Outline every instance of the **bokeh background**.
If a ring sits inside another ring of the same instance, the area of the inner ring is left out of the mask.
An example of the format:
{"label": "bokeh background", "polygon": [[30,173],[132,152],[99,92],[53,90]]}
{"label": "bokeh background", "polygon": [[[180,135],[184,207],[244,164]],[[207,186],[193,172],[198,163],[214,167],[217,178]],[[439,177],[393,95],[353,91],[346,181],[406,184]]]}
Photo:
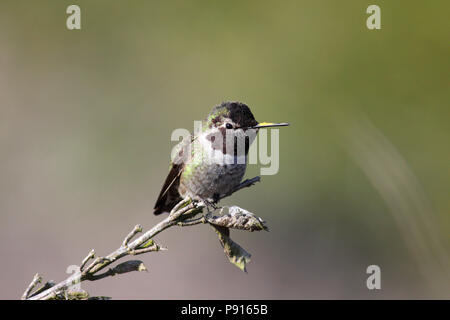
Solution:
{"label": "bokeh background", "polygon": [[[271,232],[252,233],[232,231],[232,237],[253,255],[246,274],[229,264],[213,231],[207,225],[169,229],[156,237],[169,251],[141,256],[150,272],[126,274],[81,286],[93,295],[106,295],[118,299],[193,299],[426,298],[450,298],[450,148],[449,1],[202,1],[38,1],[4,0],[0,4],[0,174],[0,298],[18,299],[37,271],[47,280],[63,280],[67,265],[78,264],[93,247],[102,256],[117,248],[126,234],[139,222],[147,229],[162,219],[151,214],[154,203],[166,176],[171,148],[170,134],[174,128],[193,129],[193,121],[203,119],[212,106],[225,100],[240,100],[250,105],[258,121],[290,121],[291,127],[280,129],[280,169],[278,175],[262,177],[262,182],[225,200],[224,204],[236,204],[266,219]],[[366,28],[366,7],[376,3],[381,7],[382,30],[371,31]],[[66,7],[74,3],[81,7],[82,30],[66,30]],[[369,291],[366,287],[366,267],[372,264],[381,266],[381,291]],[[250,166],[247,177],[259,174],[259,166]]]}

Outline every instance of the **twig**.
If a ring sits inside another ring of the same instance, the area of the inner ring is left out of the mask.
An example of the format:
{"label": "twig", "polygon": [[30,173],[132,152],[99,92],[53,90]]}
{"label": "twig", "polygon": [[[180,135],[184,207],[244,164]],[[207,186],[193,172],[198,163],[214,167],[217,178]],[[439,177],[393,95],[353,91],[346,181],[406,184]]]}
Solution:
{"label": "twig", "polygon": [[158,251],[165,251],[168,249],[161,247],[160,247],[157,245],[151,247],[140,249],[134,250],[130,250],[129,253],[131,255],[137,255],[149,252]]}
{"label": "twig", "polygon": [[23,294],[21,299],[24,300],[25,300],[30,296],[31,292],[36,286],[36,285],[42,281],[42,277],[37,273],[33,278],[33,279]]}
{"label": "twig", "polygon": [[33,292],[33,293],[28,296],[31,297],[32,297],[52,287],[56,284],[54,281],[50,280],[51,281],[48,281],[42,286],[38,289]]}
{"label": "twig", "polygon": [[83,270],[85,266],[89,260],[95,257],[95,251],[93,248],[82,262],[81,266],[80,267],[80,271],[84,271]]}
{"label": "twig", "polygon": [[143,230],[141,225],[136,225],[134,228],[127,236],[124,240],[122,244],[123,246],[127,246],[128,242],[138,233],[142,232],[142,230]]}
{"label": "twig", "polygon": [[[197,219],[187,220],[197,214],[202,212],[207,205],[201,201],[194,201],[188,197],[177,204],[166,218],[138,237],[132,240],[138,233],[142,232],[142,226],[136,225],[130,233],[125,238],[119,248],[104,257],[97,257],[86,269],[85,267],[88,261],[94,258],[95,254],[94,249],[83,259],[79,272],[58,283],[53,285],[45,290],[39,290],[39,293],[32,295],[29,294],[40,280],[37,274],[25,292],[22,298],[32,300],[41,300],[58,299],[62,297],[68,297],[67,293],[74,284],[87,280],[93,281],[117,274],[134,271],[141,271],[146,270],[145,266],[137,268],[135,262],[127,261],[100,274],[97,273],[106,268],[116,261],[126,256],[142,254],[149,252],[167,250],[154,243],[152,239],[163,230],[176,225],[181,226],[191,226],[203,223],[210,222],[203,216]],[[220,196],[219,200],[229,196],[243,188],[248,187],[259,181],[260,177],[255,178],[244,181],[231,191]],[[71,295],[76,296],[76,293]],[[83,295],[84,298],[88,297]]]}
{"label": "twig", "polygon": [[199,224],[206,223],[207,221],[205,217],[206,216],[202,216],[202,217],[190,220],[182,221],[178,222],[177,225],[180,226],[184,227],[187,226],[191,226]]}

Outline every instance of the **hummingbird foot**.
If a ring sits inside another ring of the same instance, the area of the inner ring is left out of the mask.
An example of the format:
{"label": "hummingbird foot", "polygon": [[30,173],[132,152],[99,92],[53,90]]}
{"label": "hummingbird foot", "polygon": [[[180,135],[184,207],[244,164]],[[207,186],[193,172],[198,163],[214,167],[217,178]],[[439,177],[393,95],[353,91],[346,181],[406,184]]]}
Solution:
{"label": "hummingbird foot", "polygon": [[215,201],[214,200],[212,201],[205,199],[201,200],[203,201],[206,207],[208,213],[210,213],[218,209],[218,206],[217,206]]}
{"label": "hummingbird foot", "polygon": [[220,201],[221,198],[219,193],[214,193],[213,197],[212,200],[213,198],[213,203],[216,204]]}

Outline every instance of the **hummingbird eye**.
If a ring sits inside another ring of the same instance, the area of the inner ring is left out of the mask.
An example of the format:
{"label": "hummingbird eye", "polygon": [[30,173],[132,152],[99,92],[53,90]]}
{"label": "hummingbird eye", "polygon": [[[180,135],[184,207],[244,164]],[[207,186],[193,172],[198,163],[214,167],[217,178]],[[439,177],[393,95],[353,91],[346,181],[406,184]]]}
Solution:
{"label": "hummingbird eye", "polygon": [[226,129],[232,129],[233,127],[231,123],[227,123],[226,125]]}

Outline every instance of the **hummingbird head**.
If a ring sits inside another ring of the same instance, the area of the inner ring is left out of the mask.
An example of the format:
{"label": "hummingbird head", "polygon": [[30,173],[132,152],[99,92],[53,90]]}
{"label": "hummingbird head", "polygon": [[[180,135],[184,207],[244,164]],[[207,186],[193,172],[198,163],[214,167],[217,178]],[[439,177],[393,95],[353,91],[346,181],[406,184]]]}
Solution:
{"label": "hummingbird head", "polygon": [[209,114],[206,120],[206,129],[216,129],[223,128],[223,130],[229,130],[246,129],[257,125],[258,124],[249,108],[246,104],[238,102],[224,102],[214,107]]}
{"label": "hummingbird head", "polygon": [[[213,145],[214,149],[221,148],[225,154],[226,152],[225,139],[226,134],[231,134],[234,138],[235,143],[237,140],[245,141],[245,153],[247,153],[249,145],[252,143],[259,128],[266,127],[285,126],[289,124],[285,123],[258,123],[255,119],[250,109],[246,104],[239,102],[224,102],[213,108],[207,117],[204,123],[204,131],[206,131],[206,137]],[[219,132],[223,140],[218,141],[216,137]],[[250,134],[249,129],[253,129],[255,134]],[[236,143],[234,148],[236,153]]]}
{"label": "hummingbird head", "polygon": [[259,123],[256,121],[250,109],[246,104],[239,102],[224,102],[213,108],[206,119],[205,124],[206,129],[216,129],[223,128],[223,130],[236,130],[241,129],[244,131],[248,129],[257,129],[265,127],[271,127],[288,126],[288,123],[266,123],[268,122]]}

